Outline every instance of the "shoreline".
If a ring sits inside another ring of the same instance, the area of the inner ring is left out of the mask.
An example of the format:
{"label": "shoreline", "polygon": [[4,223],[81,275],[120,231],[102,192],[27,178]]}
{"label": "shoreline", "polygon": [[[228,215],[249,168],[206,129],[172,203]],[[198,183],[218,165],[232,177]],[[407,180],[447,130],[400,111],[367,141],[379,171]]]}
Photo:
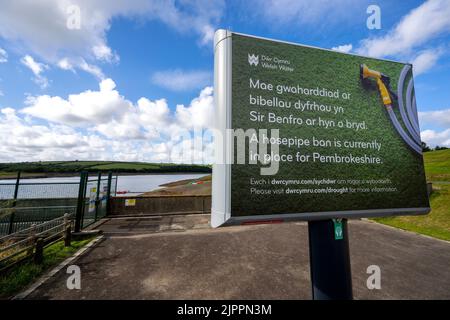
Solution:
{"label": "shoreline", "polygon": [[[37,173],[29,173],[23,172],[21,175],[21,179],[34,179],[55,178],[62,177],[60,178],[69,177],[79,177],[81,173],[41,173],[43,174]],[[180,175],[199,174],[203,174],[208,175],[212,172],[199,172],[193,171],[195,172],[148,172],[150,173],[141,172],[137,173],[133,172],[127,172],[113,173],[113,177],[116,176],[128,176],[151,175]],[[17,177],[17,173],[5,174],[3,177],[0,172],[0,180],[15,180]],[[97,173],[89,173],[89,176],[97,175]],[[107,176],[107,172],[103,173],[102,172],[102,176]]]}
{"label": "shoreline", "polygon": [[192,179],[185,179],[162,184],[157,189],[147,192],[143,193],[139,195],[140,197],[153,196],[171,196],[181,195],[204,196],[211,196],[211,190],[212,174],[207,174],[201,177]]}

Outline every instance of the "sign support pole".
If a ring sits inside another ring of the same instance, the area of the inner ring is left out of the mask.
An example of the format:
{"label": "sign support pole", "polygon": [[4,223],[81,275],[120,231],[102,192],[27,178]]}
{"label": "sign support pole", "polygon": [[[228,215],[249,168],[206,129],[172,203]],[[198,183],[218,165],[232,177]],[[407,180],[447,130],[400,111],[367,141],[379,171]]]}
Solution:
{"label": "sign support pole", "polygon": [[339,220],[335,219],[331,220],[308,221],[310,262],[312,293],[314,300],[353,300],[352,290],[351,271],[349,249],[349,244],[346,219]]}

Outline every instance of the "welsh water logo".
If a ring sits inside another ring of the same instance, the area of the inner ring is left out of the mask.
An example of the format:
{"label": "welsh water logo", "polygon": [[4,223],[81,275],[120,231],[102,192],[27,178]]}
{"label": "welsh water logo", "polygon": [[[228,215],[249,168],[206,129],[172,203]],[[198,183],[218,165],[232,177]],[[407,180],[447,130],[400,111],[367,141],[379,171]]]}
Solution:
{"label": "welsh water logo", "polygon": [[248,59],[249,65],[253,65],[256,66],[259,64],[259,55],[249,54],[248,55]]}

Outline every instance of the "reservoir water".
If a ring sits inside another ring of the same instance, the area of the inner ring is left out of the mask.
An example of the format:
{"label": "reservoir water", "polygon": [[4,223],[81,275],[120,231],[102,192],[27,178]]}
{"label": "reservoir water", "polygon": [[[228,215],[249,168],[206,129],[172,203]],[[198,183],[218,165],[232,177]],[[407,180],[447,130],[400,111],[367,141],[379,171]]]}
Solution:
{"label": "reservoir water", "polygon": [[[190,179],[195,179],[209,174],[207,173],[201,173],[199,174],[160,174],[138,175],[124,175],[118,176],[117,187],[117,191],[120,192],[117,196],[130,196],[158,189],[160,185],[181,180]],[[21,179],[21,184],[38,183],[77,183],[81,179],[79,177],[61,177],[43,178]],[[15,179],[0,179],[0,198],[10,198],[9,196],[2,197],[2,189],[8,189],[8,195],[15,184]],[[42,192],[45,192],[45,198],[50,198],[53,196],[48,192],[61,192],[56,188],[42,188]],[[70,189],[70,194],[77,192],[78,186],[74,184]],[[88,178],[94,180],[98,177],[93,175]],[[105,174],[102,178],[107,178]],[[36,197],[37,195],[32,196]]]}

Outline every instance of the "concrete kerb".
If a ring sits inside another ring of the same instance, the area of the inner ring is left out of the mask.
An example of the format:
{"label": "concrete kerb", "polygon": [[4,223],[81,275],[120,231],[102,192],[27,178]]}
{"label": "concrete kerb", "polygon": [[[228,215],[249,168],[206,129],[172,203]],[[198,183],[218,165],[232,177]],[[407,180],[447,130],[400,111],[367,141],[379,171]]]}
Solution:
{"label": "concrete kerb", "polygon": [[79,250],[72,256],[68,258],[61,263],[56,267],[39,278],[30,286],[25,290],[14,296],[11,300],[21,300],[27,297],[38,288],[47,281],[51,278],[66,266],[73,262],[80,257],[90,249],[92,248],[102,240],[104,239],[104,235],[100,235]]}
{"label": "concrete kerb", "polygon": [[106,218],[102,218],[99,220],[90,225],[86,228],[83,230],[87,230],[89,231],[97,229],[97,228],[105,223],[111,219],[108,217],[104,217]]}

